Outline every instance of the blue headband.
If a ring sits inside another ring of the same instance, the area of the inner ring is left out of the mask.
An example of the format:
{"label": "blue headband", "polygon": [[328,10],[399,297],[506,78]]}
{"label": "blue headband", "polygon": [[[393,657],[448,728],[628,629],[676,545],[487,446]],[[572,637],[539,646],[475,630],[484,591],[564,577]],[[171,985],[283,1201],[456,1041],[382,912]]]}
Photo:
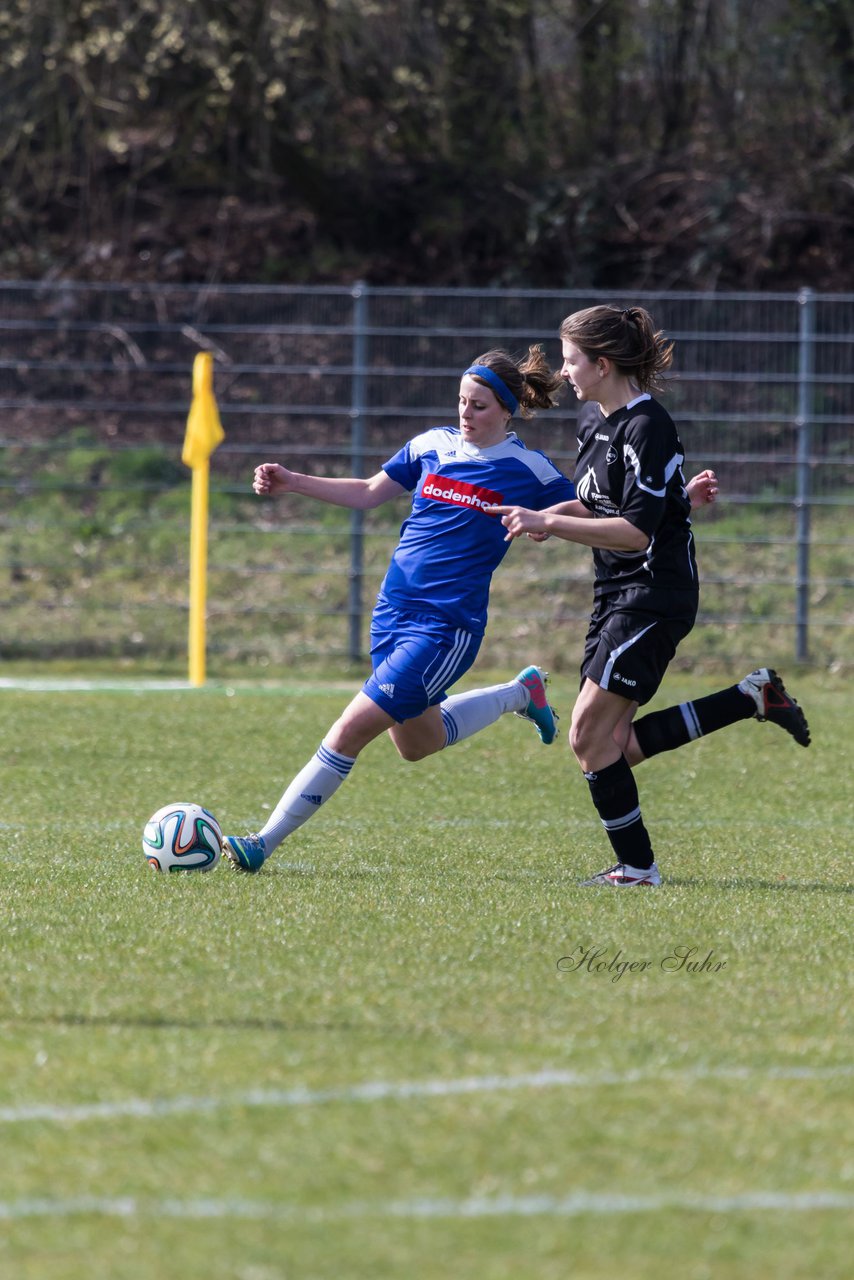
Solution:
{"label": "blue headband", "polygon": [[488,383],[496,394],[510,411],[512,417],[518,408],[519,402],[499,376],[493,370],[486,366],[476,364],[465,370],[463,376],[470,375],[475,375]]}

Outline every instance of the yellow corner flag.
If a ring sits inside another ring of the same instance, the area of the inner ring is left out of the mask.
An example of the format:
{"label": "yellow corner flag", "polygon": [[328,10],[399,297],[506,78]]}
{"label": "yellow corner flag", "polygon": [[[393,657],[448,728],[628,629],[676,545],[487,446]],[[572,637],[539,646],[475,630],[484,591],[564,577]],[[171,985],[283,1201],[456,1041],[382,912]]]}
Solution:
{"label": "yellow corner flag", "polygon": [[213,358],[210,353],[203,352],[196,355],[193,367],[193,394],[182,453],[182,462],[192,469],[189,635],[189,682],[196,687],[205,683],[207,542],[208,523],[209,457],[225,437],[213,392]]}
{"label": "yellow corner flag", "polygon": [[193,393],[182,453],[182,463],[192,468],[206,461],[225,437],[213,391],[213,356],[208,352],[199,352],[195,358],[193,368]]}

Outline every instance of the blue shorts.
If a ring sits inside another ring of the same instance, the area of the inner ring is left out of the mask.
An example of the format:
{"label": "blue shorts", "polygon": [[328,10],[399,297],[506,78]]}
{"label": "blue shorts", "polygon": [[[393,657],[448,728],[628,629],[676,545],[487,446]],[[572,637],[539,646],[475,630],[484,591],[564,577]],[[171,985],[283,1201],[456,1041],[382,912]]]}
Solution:
{"label": "blue shorts", "polygon": [[474,664],[483,636],[460,628],[434,614],[395,611],[382,605],[373,614],[371,629],[371,656],[373,672],[363,686],[363,692],[398,723],[412,719],[445,699],[447,690]]}

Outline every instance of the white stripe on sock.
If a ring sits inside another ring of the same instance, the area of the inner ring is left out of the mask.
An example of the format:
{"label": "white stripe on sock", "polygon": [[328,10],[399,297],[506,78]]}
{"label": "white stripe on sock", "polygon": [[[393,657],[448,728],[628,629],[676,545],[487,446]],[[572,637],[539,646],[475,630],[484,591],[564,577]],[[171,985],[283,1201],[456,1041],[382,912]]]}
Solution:
{"label": "white stripe on sock", "polygon": [[685,726],[689,736],[689,740],[695,740],[702,736],[702,731],[692,702],[687,702],[679,705],[679,709],[682,715]]}

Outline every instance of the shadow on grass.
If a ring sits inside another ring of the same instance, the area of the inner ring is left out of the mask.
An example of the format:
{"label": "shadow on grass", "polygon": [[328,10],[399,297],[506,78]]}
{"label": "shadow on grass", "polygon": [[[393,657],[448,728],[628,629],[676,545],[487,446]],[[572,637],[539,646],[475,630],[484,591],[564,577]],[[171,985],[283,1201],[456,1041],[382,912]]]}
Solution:
{"label": "shadow on grass", "polygon": [[780,880],[770,881],[752,877],[734,877],[723,879],[675,876],[667,876],[664,882],[666,886],[689,888],[704,888],[713,887],[724,890],[768,890],[837,895],[854,893],[854,884],[833,884],[822,882],[802,882],[795,880]]}

